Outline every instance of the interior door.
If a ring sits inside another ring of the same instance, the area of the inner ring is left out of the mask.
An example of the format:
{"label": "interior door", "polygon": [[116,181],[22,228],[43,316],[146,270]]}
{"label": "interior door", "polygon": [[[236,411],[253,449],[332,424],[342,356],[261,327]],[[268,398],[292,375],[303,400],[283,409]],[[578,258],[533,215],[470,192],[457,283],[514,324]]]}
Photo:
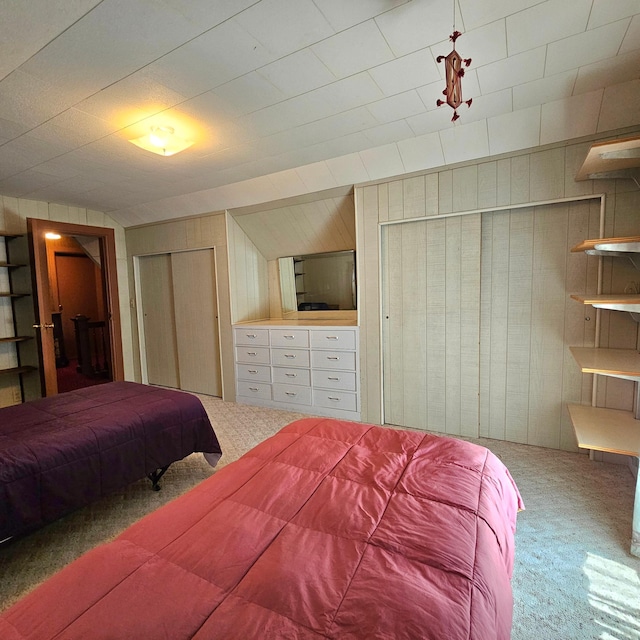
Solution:
{"label": "interior door", "polygon": [[384,423],[468,436],[478,436],[478,413],[480,305],[480,245],[481,235],[480,214],[386,225],[382,232],[383,365]]}
{"label": "interior door", "polygon": [[111,376],[113,380],[124,380],[124,372],[117,278],[115,235],[113,229],[27,218],[27,225],[31,257],[35,321],[34,325],[37,334],[38,356],[41,375],[42,396],[54,395],[58,393],[53,330],[52,313],[57,311],[53,304],[53,297],[51,293],[51,281],[47,247],[46,232],[54,232],[62,235],[95,237],[99,240],[102,260],[102,283],[106,309],[108,348],[110,356]]}

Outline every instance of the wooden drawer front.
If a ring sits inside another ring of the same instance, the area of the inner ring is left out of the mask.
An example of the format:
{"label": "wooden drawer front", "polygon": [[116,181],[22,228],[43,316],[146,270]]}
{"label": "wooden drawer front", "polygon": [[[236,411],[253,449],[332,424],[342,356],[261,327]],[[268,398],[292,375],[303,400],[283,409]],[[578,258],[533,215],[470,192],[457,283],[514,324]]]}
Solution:
{"label": "wooden drawer front", "polygon": [[272,329],[270,333],[271,345],[275,347],[287,347],[308,348],[309,344],[309,330],[289,329]]}
{"label": "wooden drawer front", "polygon": [[236,345],[244,345],[269,346],[269,329],[243,328],[235,328],[234,331],[235,341]]}
{"label": "wooden drawer front", "polygon": [[356,370],[356,358],[354,352],[330,351],[314,351],[312,354],[312,368],[317,369]]}
{"label": "wooden drawer front", "polygon": [[311,388],[285,384],[273,384],[273,399],[277,401],[305,405],[311,405]]}
{"label": "wooden drawer front", "polygon": [[267,365],[257,365],[237,364],[237,374],[239,379],[254,381],[271,383],[271,368]]}
{"label": "wooden drawer front", "polygon": [[356,373],[353,371],[326,371],[314,370],[312,373],[313,387],[319,387],[338,390],[356,391]]}
{"label": "wooden drawer front", "polygon": [[352,350],[356,350],[356,332],[353,330],[321,330],[321,331],[311,331],[311,346],[313,349]]}
{"label": "wooden drawer front", "polygon": [[269,384],[258,382],[238,381],[237,391],[239,396],[243,396],[257,398],[265,400],[271,400],[271,385]]}
{"label": "wooden drawer front", "polygon": [[279,367],[273,367],[273,382],[276,383],[310,386],[310,371],[307,369],[302,369]]}
{"label": "wooden drawer front", "polygon": [[240,363],[270,364],[270,351],[268,347],[254,347],[238,346],[236,349],[236,361]]}
{"label": "wooden drawer front", "polygon": [[350,411],[357,411],[357,398],[355,393],[340,391],[327,391],[314,389],[313,393],[314,405],[322,407],[332,408]]}
{"label": "wooden drawer front", "polygon": [[308,350],[300,349],[272,349],[272,364],[276,365],[294,367],[310,367],[310,358]]}

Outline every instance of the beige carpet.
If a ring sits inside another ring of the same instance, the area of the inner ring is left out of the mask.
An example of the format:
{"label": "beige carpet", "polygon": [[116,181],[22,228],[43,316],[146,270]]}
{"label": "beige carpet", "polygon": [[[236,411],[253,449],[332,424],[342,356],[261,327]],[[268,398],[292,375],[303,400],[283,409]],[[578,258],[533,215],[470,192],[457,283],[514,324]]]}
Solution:
{"label": "beige carpet", "polygon": [[[516,562],[513,584],[515,598],[513,640],[640,640],[640,560],[629,554],[634,481],[628,469],[623,466],[589,461],[587,456],[492,440],[475,440],[493,450],[507,465],[520,489],[527,508],[518,519]],[[0,609],[4,608],[48,576],[89,549],[113,537],[133,522],[184,492],[214,472],[198,453],[172,465],[162,480],[161,492],[152,492],[148,480],[137,482],[121,492],[99,501],[0,549]],[[227,403],[201,395],[224,451],[219,467],[232,461],[283,426],[302,415]]]}

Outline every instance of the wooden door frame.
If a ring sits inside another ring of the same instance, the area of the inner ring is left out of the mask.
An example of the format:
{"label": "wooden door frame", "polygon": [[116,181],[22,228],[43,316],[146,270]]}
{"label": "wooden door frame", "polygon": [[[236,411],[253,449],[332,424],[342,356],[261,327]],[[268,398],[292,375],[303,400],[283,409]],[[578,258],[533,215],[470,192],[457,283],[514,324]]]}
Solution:
{"label": "wooden door frame", "polygon": [[[50,312],[50,300],[47,252],[45,233],[54,232],[63,235],[86,236],[96,237],[99,241],[102,264],[102,277],[109,341],[112,380],[124,380],[124,371],[120,312],[117,279],[117,263],[114,229],[31,218],[27,218],[27,227],[31,257],[34,308],[36,323],[42,325],[51,323]],[[43,396],[58,394],[52,331],[43,329],[37,332],[41,358],[41,367],[40,372]]]}

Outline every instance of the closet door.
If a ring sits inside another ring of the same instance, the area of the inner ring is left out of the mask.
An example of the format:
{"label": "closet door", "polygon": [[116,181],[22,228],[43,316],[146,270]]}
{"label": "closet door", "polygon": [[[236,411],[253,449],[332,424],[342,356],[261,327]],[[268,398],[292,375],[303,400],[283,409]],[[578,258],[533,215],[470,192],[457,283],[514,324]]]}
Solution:
{"label": "closet door", "polygon": [[479,385],[480,269],[481,221],[479,214],[464,216],[403,223],[383,226],[382,234],[383,372],[384,423],[477,437],[479,425],[478,391]]}
{"label": "closet door", "polygon": [[152,384],[174,388],[180,388],[180,381],[178,371],[178,356],[175,326],[174,303],[171,269],[171,256],[167,254],[141,257],[139,262],[140,298],[142,307],[144,339],[146,357],[147,381]]}
{"label": "closet door", "polygon": [[221,385],[217,303],[214,250],[206,249],[171,254],[173,294],[175,309],[175,322],[180,388],[186,390],[209,395],[221,396]]}

